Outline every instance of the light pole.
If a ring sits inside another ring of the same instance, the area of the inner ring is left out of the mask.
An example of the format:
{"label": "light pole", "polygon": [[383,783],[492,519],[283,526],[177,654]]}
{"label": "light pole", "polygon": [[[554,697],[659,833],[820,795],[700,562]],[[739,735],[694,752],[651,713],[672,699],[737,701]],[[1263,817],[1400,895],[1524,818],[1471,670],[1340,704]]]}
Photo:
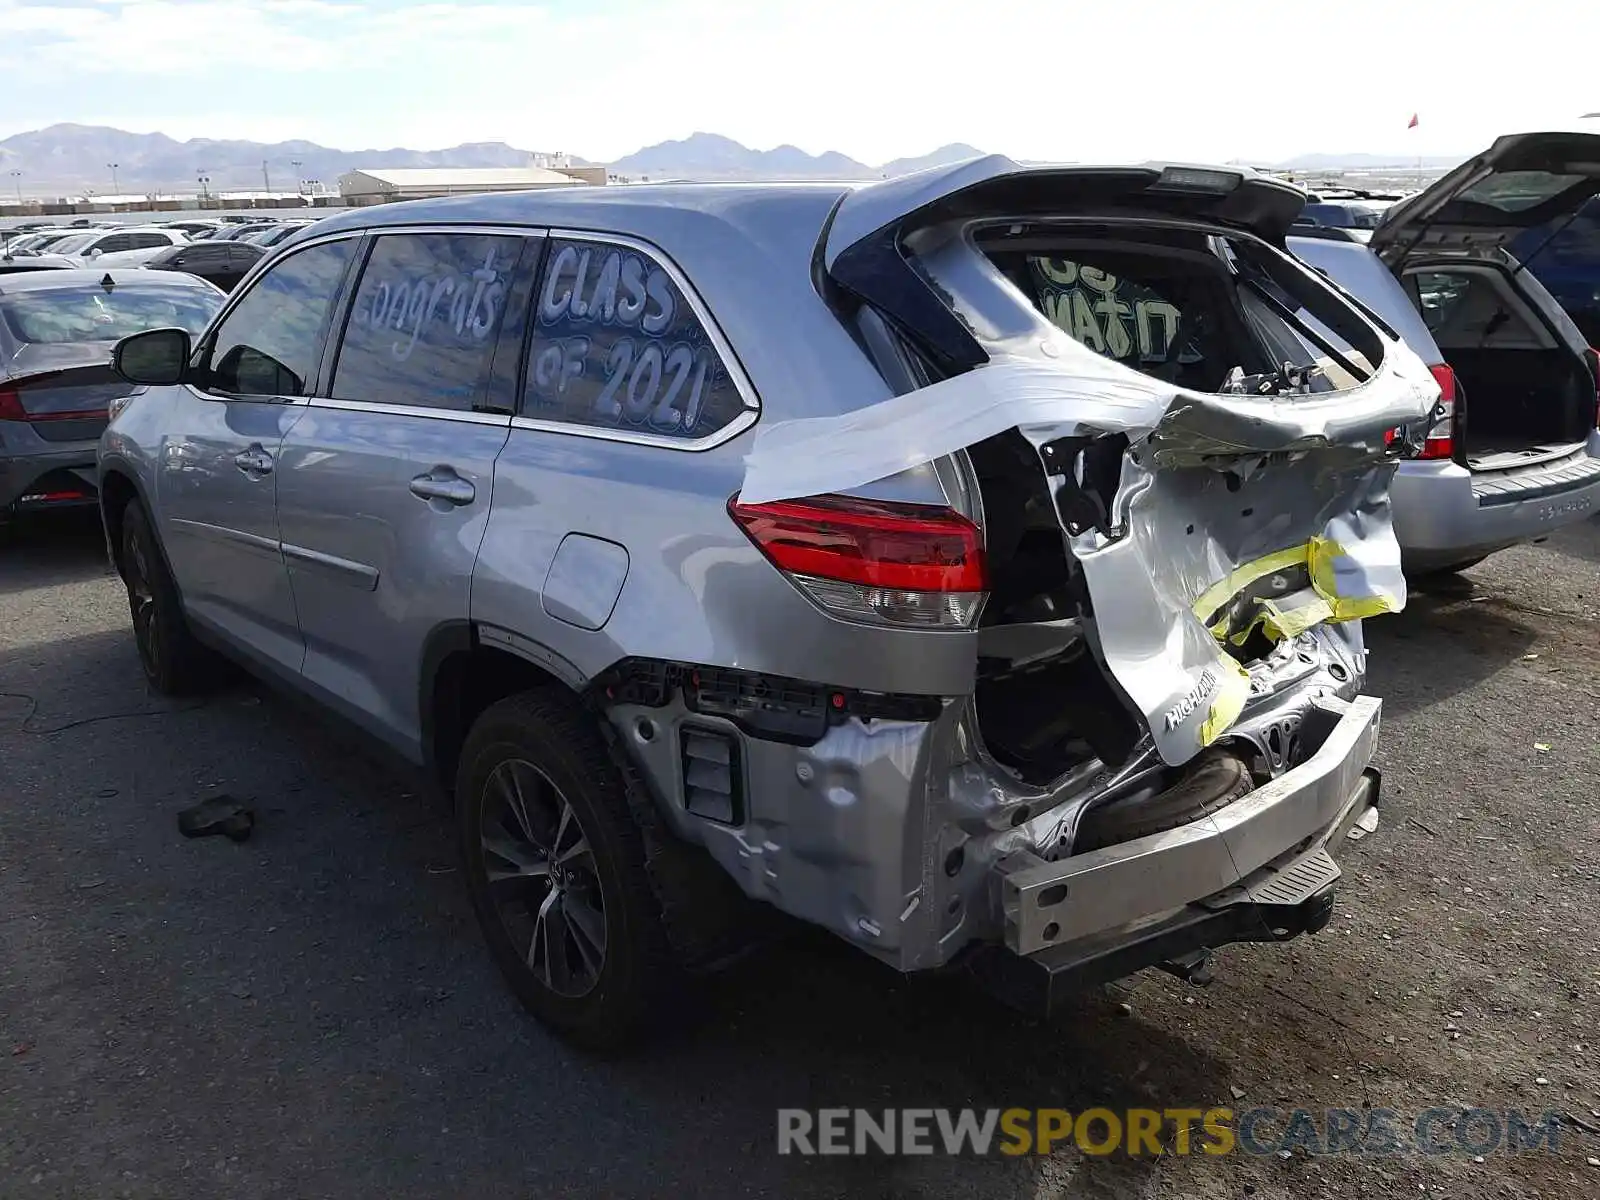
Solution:
{"label": "light pole", "polygon": [[120,194],[120,185],[118,179],[118,171],[120,164],[115,162],[106,164],[112,175],[113,187],[113,194]]}
{"label": "light pole", "polygon": [[303,181],[301,178],[301,168],[304,161],[298,160],[291,160],[291,164],[295,172],[297,194],[303,195]]}
{"label": "light pole", "polygon": [[19,208],[23,203],[20,180],[23,175],[22,170],[14,169],[8,172],[14,182]]}
{"label": "light pole", "polygon": [[200,189],[200,200],[203,206],[209,197],[208,186],[210,179],[209,175],[202,172],[197,175],[197,179]]}

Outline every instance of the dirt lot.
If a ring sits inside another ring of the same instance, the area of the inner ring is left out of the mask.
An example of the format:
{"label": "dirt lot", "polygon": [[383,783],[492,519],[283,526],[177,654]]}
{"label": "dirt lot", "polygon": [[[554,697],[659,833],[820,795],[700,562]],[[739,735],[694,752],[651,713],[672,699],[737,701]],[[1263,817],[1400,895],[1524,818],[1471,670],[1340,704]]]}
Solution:
{"label": "dirt lot", "polygon": [[[519,1012],[491,972],[454,869],[448,822],[407,780],[356,754],[342,732],[245,684],[198,705],[173,706],[144,694],[118,585],[106,575],[91,524],[40,526],[0,545],[0,1068],[0,1196],[412,1196],[541,1194],[932,1197],[1590,1197],[1600,1194],[1600,1137],[1564,1124],[1557,1153],[1463,1155],[1090,1158],[1068,1149],[1044,1159],[791,1159],[774,1154],[777,1106],[1388,1107],[1405,1114],[1447,1104],[1563,1111],[1600,1133],[1600,982],[1597,661],[1600,657],[1600,525],[1589,523],[1476,568],[1462,587],[1415,596],[1407,613],[1368,624],[1373,691],[1386,697],[1384,828],[1350,853],[1333,925],[1289,947],[1235,947],[1220,954],[1216,983],[1203,991],[1151,974],[1127,998],[1093,998],[1048,1027],[1020,1021],[950,982],[905,982],[819,937],[748,962],[705,989],[699,1019],[635,1061],[595,1065],[568,1052]],[[250,843],[182,840],[174,812],[218,790],[254,798],[263,820]]]}

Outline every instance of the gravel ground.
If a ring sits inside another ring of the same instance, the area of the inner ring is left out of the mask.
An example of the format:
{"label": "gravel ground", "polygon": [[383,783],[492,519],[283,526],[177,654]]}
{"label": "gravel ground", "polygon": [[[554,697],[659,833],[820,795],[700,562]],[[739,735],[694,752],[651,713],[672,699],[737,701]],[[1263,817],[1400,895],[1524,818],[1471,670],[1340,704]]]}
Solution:
{"label": "gravel ground", "polygon": [[[0,1138],[0,1196],[411,1196],[543,1194],[934,1197],[1585,1197],[1600,1194],[1600,1139],[1567,1125],[1556,1154],[1353,1157],[1087,1157],[1068,1149],[1042,1159],[791,1159],[773,1153],[776,1106],[1389,1107],[1410,1114],[1441,1103],[1564,1111],[1600,1131],[1600,932],[1596,928],[1596,653],[1600,648],[1600,525],[1590,522],[1482,564],[1458,586],[1415,596],[1406,614],[1369,623],[1373,691],[1386,697],[1384,828],[1350,853],[1333,925],[1288,947],[1237,946],[1219,953],[1216,983],[1202,991],[1150,973],[1125,998],[1092,997],[1051,1025],[1026,1023],[948,981],[905,981],[820,937],[745,962],[704,990],[697,1020],[629,1062],[591,1063],[550,1039],[513,1004],[483,953],[454,865],[448,821],[413,782],[362,756],[321,718],[243,684],[199,705],[172,705],[144,693],[121,596],[90,523],[31,527],[0,544]],[[218,790],[254,799],[261,821],[248,844],[180,838],[175,811]]]}

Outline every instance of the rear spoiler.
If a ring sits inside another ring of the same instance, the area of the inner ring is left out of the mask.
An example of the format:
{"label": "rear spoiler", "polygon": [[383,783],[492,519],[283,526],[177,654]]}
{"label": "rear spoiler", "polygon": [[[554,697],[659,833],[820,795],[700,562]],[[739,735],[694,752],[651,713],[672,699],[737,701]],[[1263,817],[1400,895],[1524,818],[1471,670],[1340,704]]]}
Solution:
{"label": "rear spoiler", "polygon": [[1287,231],[1306,203],[1303,189],[1244,167],[1152,163],[1129,166],[1024,166],[1002,155],[990,155],[923,171],[857,189],[842,198],[822,239],[820,263],[832,283],[914,330],[945,367],[959,372],[989,360],[963,323],[908,264],[903,240],[915,231],[952,221],[982,217],[1032,219],[1074,215],[1135,215],[1199,220],[1252,234],[1282,248]]}

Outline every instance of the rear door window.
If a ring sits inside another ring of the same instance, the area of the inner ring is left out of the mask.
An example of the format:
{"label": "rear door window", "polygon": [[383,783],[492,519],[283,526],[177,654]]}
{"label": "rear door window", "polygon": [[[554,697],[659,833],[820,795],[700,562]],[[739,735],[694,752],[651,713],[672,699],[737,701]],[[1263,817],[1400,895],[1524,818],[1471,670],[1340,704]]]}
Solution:
{"label": "rear door window", "polygon": [[538,285],[522,407],[523,417],[620,434],[642,435],[692,443],[716,434],[747,412],[747,404],[709,328],[670,271],[652,255],[634,247],[598,240],[554,239],[547,248],[543,273]]}
{"label": "rear door window", "polygon": [[212,337],[208,355],[212,388],[231,394],[268,397],[305,395],[314,381],[328,318],[357,239],[349,238],[312,246],[284,258],[262,275],[227,315]]}
{"label": "rear door window", "polygon": [[470,410],[479,402],[488,380],[495,347],[508,306],[511,278],[525,239],[517,236],[461,233],[389,234],[377,238],[355,293],[333,375],[330,395],[336,399],[423,408]]}

